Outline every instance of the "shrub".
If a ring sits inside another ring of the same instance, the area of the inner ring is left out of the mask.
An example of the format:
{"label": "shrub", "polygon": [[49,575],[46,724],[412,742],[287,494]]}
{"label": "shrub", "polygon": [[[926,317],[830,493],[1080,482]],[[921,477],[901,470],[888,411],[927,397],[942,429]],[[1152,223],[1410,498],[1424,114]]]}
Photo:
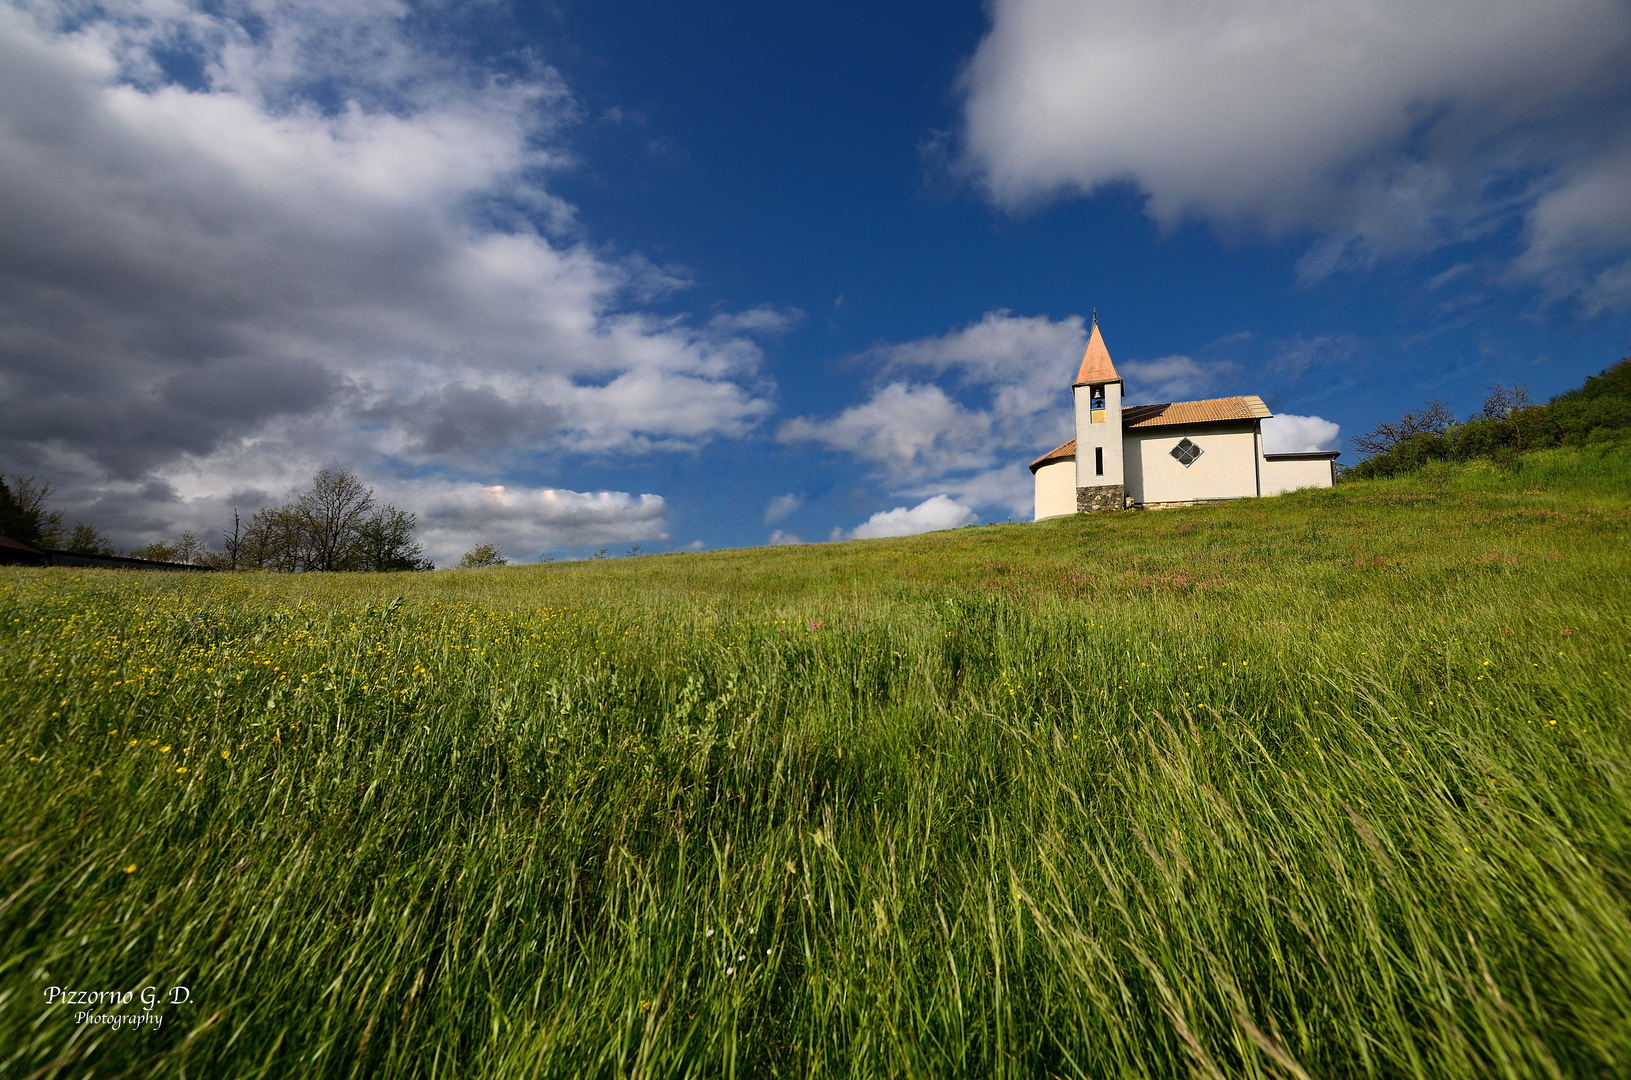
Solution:
{"label": "shrub", "polygon": [[1514,468],[1516,456],[1530,450],[1616,441],[1631,433],[1631,357],[1596,375],[1588,378],[1582,386],[1556,396],[1543,406],[1527,405],[1527,392],[1521,387],[1492,387],[1480,413],[1461,423],[1439,423],[1447,413],[1440,401],[1403,415],[1398,422],[1380,424],[1353,442],[1356,448],[1371,455],[1340,474],[1345,481],[1390,477],[1414,473],[1431,462],[1489,460]]}

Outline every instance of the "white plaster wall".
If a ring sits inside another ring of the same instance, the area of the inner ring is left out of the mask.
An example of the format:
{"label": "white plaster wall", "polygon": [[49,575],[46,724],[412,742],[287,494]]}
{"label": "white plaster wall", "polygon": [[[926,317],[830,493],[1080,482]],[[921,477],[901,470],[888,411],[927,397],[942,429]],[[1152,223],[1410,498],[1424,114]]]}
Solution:
{"label": "white plaster wall", "polygon": [[1289,460],[1273,461],[1265,459],[1262,463],[1262,494],[1266,496],[1309,487],[1327,488],[1332,486],[1333,463],[1329,460]]}
{"label": "white plaster wall", "polygon": [[[1118,381],[1105,385],[1106,410],[1104,423],[1091,424],[1091,387],[1074,387],[1076,454],[1076,486],[1083,487],[1124,484],[1122,425],[1122,386]],[[1103,447],[1104,451],[1104,473],[1101,477],[1094,472],[1095,458],[1094,449]]]}
{"label": "white plaster wall", "polygon": [[1132,433],[1126,433],[1124,440],[1124,470],[1126,494],[1137,504],[1147,501],[1144,495],[1144,477],[1143,458],[1137,436]]}
{"label": "white plaster wall", "polygon": [[[1138,462],[1128,468],[1130,493],[1139,503],[1165,503],[1256,496],[1258,477],[1257,440],[1253,427],[1235,431],[1158,429],[1127,431],[1125,440],[1128,460]],[[1188,469],[1171,456],[1171,451],[1185,436],[1204,451]],[[1130,477],[1137,473],[1136,492]]]}
{"label": "white plaster wall", "polygon": [[1037,469],[1034,475],[1035,483],[1035,520],[1076,513],[1076,462],[1069,458],[1050,462]]}

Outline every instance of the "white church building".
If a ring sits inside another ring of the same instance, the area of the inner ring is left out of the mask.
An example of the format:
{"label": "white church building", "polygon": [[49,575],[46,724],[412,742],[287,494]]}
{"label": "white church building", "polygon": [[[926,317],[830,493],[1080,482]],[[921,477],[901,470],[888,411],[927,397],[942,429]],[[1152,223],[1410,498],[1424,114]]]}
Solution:
{"label": "white church building", "polygon": [[1157,508],[1276,494],[1305,487],[1331,487],[1338,452],[1265,453],[1261,424],[1272,415],[1260,397],[1252,395],[1183,402],[1123,406],[1123,386],[1104,343],[1095,316],[1087,348],[1073,386],[1075,438],[1030,463],[1035,483],[1035,519],[1130,507]]}

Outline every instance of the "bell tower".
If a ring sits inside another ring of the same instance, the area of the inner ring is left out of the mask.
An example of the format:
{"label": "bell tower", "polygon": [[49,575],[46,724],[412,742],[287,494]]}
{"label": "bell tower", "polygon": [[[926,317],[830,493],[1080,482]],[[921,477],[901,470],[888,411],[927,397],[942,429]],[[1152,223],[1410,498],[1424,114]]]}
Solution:
{"label": "bell tower", "polygon": [[1125,505],[1125,483],[1123,458],[1122,399],[1123,381],[1116,372],[1098,326],[1095,309],[1089,342],[1073,385],[1075,420],[1077,513],[1109,509],[1122,509]]}

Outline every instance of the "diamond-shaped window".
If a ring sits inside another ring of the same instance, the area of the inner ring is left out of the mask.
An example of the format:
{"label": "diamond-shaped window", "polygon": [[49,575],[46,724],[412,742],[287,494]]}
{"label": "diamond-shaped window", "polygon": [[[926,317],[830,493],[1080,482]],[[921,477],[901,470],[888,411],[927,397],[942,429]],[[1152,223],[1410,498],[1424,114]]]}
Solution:
{"label": "diamond-shaped window", "polygon": [[1172,456],[1188,469],[1204,452],[1199,446],[1186,437],[1179,442],[1170,452]]}

